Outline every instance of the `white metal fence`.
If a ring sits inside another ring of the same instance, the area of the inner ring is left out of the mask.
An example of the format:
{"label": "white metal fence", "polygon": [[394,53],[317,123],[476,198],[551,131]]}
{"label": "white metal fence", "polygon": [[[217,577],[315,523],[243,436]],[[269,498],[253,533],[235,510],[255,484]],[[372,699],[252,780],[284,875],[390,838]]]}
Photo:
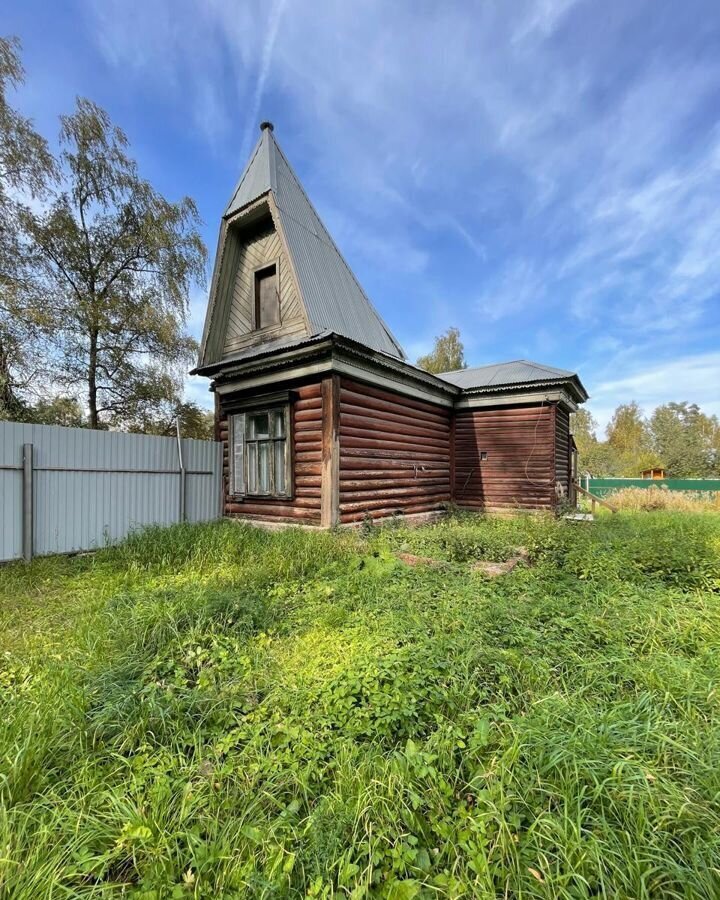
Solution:
{"label": "white metal fence", "polygon": [[97,431],[84,429],[0,422],[0,561],[93,549],[120,540],[135,528],[151,524],[169,524],[181,521],[197,522],[215,519],[221,516],[222,445],[216,442]]}

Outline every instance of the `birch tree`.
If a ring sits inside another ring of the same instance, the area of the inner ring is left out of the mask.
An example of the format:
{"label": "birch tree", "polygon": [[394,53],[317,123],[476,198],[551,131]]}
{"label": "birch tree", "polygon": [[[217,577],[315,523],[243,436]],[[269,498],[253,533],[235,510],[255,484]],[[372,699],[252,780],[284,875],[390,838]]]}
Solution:
{"label": "birch tree", "polygon": [[129,156],[127,136],[111,122],[107,112],[87,99],[79,99],[74,114],[61,117],[58,185],[43,210],[23,209],[19,218],[26,245],[27,294],[30,299],[46,298],[54,371],[58,384],[70,391],[81,388],[91,429],[137,421],[159,404],[180,399],[184,374],[197,349],[185,328],[191,287],[204,284],[207,251],[200,236],[198,210],[189,196],[171,203],[140,176],[136,162]]}
{"label": "birch tree", "polygon": [[25,351],[27,347],[38,342],[47,319],[43,305],[34,302],[25,290],[25,273],[23,269],[19,225],[19,216],[25,202],[40,195],[45,189],[54,172],[54,161],[45,141],[35,130],[31,121],[19,113],[10,102],[10,93],[24,83],[25,74],[20,59],[20,45],[17,39],[0,37],[0,418],[20,418],[24,410],[22,392],[32,380],[34,368],[30,363]]}

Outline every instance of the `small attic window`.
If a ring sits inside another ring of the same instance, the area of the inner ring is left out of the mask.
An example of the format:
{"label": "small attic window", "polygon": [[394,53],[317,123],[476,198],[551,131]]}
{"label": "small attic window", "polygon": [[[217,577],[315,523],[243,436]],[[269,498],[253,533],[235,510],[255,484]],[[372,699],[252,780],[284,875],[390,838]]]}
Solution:
{"label": "small attic window", "polygon": [[277,262],[256,270],[254,274],[254,329],[260,329],[280,324],[280,301],[278,287]]}

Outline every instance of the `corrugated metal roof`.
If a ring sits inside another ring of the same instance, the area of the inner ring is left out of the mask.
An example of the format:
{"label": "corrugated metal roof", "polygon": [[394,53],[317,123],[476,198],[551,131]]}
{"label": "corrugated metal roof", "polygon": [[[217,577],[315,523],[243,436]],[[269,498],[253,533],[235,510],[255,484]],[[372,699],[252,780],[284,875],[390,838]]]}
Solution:
{"label": "corrugated metal roof", "polygon": [[405,353],[366,295],[323,224],[287,160],[278,145],[270,128],[265,128],[225,212],[225,216],[232,215],[272,190],[313,334],[329,331],[354,339],[373,349],[404,359]]}
{"label": "corrugated metal roof", "polygon": [[223,357],[221,360],[194,368],[190,374],[205,374],[209,372],[229,365],[233,363],[239,363],[279,351],[292,350],[321,341],[324,337],[330,337],[331,332],[322,332],[311,336],[303,335],[297,337],[281,338],[257,344]]}
{"label": "corrugated metal roof", "polygon": [[481,388],[494,386],[565,380],[578,377],[573,372],[543,365],[526,360],[517,360],[508,362],[441,373],[439,377],[450,382],[463,389]]}
{"label": "corrugated metal roof", "polygon": [[242,174],[224,214],[225,217],[233,214],[262,195],[275,188],[274,167],[271,162],[271,155],[274,142],[270,129],[264,130]]}

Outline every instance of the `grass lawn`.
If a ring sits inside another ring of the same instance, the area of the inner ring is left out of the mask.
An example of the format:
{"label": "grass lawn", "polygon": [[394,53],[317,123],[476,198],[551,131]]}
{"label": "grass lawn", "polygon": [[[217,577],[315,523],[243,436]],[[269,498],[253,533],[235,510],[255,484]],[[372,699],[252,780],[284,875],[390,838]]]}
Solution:
{"label": "grass lawn", "polygon": [[[656,513],[607,515],[591,526],[529,516],[511,520],[464,518],[412,531],[401,527],[358,533],[263,532],[229,522],[146,532],[119,547],[76,559],[46,559],[0,569],[0,896],[20,900],[79,897],[210,898],[297,897],[720,898],[720,514]],[[527,547],[531,563],[495,580],[471,569],[473,559],[504,560],[519,547]],[[401,550],[443,561],[443,565],[410,567],[396,558]]]}

